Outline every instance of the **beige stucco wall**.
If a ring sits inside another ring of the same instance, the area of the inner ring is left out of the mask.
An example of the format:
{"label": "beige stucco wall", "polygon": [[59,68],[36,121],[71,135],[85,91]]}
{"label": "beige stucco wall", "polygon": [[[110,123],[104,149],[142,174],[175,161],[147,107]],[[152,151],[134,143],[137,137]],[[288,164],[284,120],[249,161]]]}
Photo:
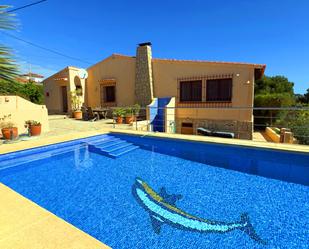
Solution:
{"label": "beige stucco wall", "polygon": [[274,130],[273,131],[271,127],[266,127],[265,131],[267,136],[270,138],[271,138],[272,141],[276,143],[280,143],[280,135],[278,135]]}
{"label": "beige stucco wall", "polygon": [[[71,111],[70,96],[70,91],[76,90],[75,81],[79,80],[82,87],[83,96],[82,94],[81,99],[82,105],[86,100],[86,84],[85,79],[80,79],[78,75],[80,70],[79,68],[73,67],[68,67],[51,76],[43,81],[45,100],[45,104],[47,108],[50,113],[61,113],[63,110],[61,86],[67,86],[68,113]],[[49,96],[46,96],[46,93],[49,93]]]}
{"label": "beige stucco wall", "polygon": [[[154,89],[154,97],[176,97],[178,93],[177,79],[182,77],[207,76],[226,74],[233,74],[232,107],[253,107],[254,67],[251,65],[217,64],[197,62],[183,62],[165,61],[153,59],[152,65],[153,69]],[[88,105],[94,107],[101,105],[100,86],[100,80],[107,79],[116,79],[116,98],[117,106],[127,106],[135,103],[134,91],[135,73],[135,58],[117,55],[113,55],[96,64],[88,69],[87,92]],[[176,117],[183,118],[189,117],[194,118],[202,118],[229,120],[252,121],[252,109],[243,110],[219,109],[206,109],[195,110],[182,108],[176,111]],[[190,107],[195,107],[195,104],[190,104]]]}
{"label": "beige stucco wall", "polygon": [[[153,66],[154,88],[154,97],[167,97],[178,96],[178,79],[186,77],[212,76],[228,74],[233,74],[232,102],[231,107],[253,107],[254,75],[254,67],[250,65],[225,64],[221,63],[220,64],[204,62],[172,61],[153,59]],[[183,118],[211,119],[228,120],[252,121],[252,110],[248,109],[247,110],[217,109],[192,109],[192,107],[208,107],[205,105],[190,103],[190,108],[182,108],[176,110],[176,118]],[[176,101],[176,106],[180,106]],[[205,92],[203,92],[203,96],[205,96]]]}
{"label": "beige stucco wall", "polygon": [[[61,86],[67,86],[69,92],[69,82],[64,80],[60,81],[55,81],[55,79],[64,78],[70,79],[69,78],[68,68],[66,68],[51,76],[43,81],[45,100],[45,104],[47,108],[50,113],[55,113],[62,112],[62,99]],[[46,93],[49,93],[49,96],[46,96]]]}
{"label": "beige stucco wall", "polygon": [[48,115],[46,105],[38,105],[17,96],[0,96],[0,115],[1,119],[4,115],[11,115],[11,118],[5,121],[10,121],[14,123],[18,128],[19,134],[27,132],[27,130],[24,126],[26,120],[32,120],[39,121],[42,125],[42,132],[46,132],[49,131]]}
{"label": "beige stucco wall", "polygon": [[[70,67],[68,68],[69,78],[69,91],[75,91],[76,89],[76,80],[78,81],[82,88],[82,96],[80,96],[81,104],[82,106],[86,101],[86,90],[87,92],[86,85],[86,80],[79,77],[80,68]],[[70,92],[68,98],[69,103],[68,108],[69,106],[69,111],[71,111]]]}
{"label": "beige stucco wall", "polygon": [[96,64],[88,69],[87,90],[88,95],[87,96],[88,102],[87,104],[92,107],[96,107],[101,105],[100,86],[100,81],[106,79],[116,79],[116,102],[117,106],[126,106],[133,105],[135,102],[134,88],[135,82],[135,58],[131,57],[127,57],[115,55],[112,55],[106,59]]}

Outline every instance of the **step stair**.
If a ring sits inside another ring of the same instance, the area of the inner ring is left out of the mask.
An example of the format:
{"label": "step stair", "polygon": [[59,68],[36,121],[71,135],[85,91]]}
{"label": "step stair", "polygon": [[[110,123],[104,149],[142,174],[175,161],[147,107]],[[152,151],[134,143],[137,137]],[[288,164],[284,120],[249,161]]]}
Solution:
{"label": "step stair", "polygon": [[89,151],[95,153],[99,154],[113,158],[117,158],[139,148],[139,146],[137,146],[122,139],[117,138],[111,135],[108,135],[101,139],[94,140],[87,142]]}

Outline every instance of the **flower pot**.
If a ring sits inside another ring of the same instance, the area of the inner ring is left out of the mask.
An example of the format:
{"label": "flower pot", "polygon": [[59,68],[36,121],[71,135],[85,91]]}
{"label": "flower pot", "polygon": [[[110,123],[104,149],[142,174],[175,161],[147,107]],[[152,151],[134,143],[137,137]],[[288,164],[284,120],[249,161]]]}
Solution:
{"label": "flower pot", "polygon": [[74,111],[73,113],[73,117],[76,119],[82,119],[82,111]]}
{"label": "flower pot", "polygon": [[116,119],[117,123],[118,124],[122,124],[123,118],[121,117],[117,117],[117,121]]}
{"label": "flower pot", "polygon": [[126,124],[132,124],[134,120],[134,116],[126,116],[125,119]]}
{"label": "flower pot", "polygon": [[2,128],[2,134],[4,138],[4,139],[8,140],[15,139],[18,137],[18,128],[16,127],[12,127],[14,128]]}
{"label": "flower pot", "polygon": [[41,125],[31,125],[30,128],[30,132],[31,136],[39,136],[41,133]]}

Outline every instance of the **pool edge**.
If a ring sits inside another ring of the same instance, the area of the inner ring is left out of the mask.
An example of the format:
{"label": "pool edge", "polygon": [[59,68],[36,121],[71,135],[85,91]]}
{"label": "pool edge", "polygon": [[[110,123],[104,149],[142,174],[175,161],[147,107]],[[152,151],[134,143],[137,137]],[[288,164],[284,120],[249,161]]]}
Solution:
{"label": "pool edge", "polygon": [[204,143],[209,143],[231,145],[250,148],[263,149],[285,151],[290,152],[294,152],[309,153],[309,146],[302,145],[286,144],[280,144],[265,142],[261,142],[249,140],[231,139],[210,137],[191,135],[176,134],[160,133],[152,133],[143,131],[125,130],[113,128],[114,129],[104,129],[95,131],[77,132],[77,133],[58,136],[54,136],[38,140],[27,141],[15,144],[8,144],[0,146],[0,155],[8,153],[22,150],[35,148],[48,145],[80,139],[92,136],[101,135],[109,133],[115,133],[133,135],[147,136],[151,137],[160,138],[166,138],[180,140],[192,141]]}
{"label": "pool edge", "polygon": [[281,151],[292,152],[309,153],[309,146],[304,145],[288,144],[279,144],[275,143],[263,142],[248,140],[233,139],[225,138],[221,138],[209,137],[193,135],[173,134],[165,133],[153,133],[137,131],[119,130],[113,129],[115,130],[110,130],[110,133],[121,134],[134,135],[151,137],[156,138],[171,139],[176,140],[196,142],[213,144],[217,144],[235,146],[258,149],[275,150]]}
{"label": "pool edge", "polygon": [[65,249],[86,249],[90,248],[97,249],[108,249],[109,247],[98,240],[67,222],[16,192],[4,184],[0,183],[0,203],[2,203],[0,207],[1,222],[0,229],[0,248],[12,248],[17,249],[28,248],[37,249],[41,248],[50,249],[54,249],[58,248]]}
{"label": "pool edge", "polygon": [[59,143],[67,142],[71,141],[85,138],[93,136],[102,135],[109,133],[109,131],[103,130],[97,130],[99,131],[95,131],[77,132],[77,133],[58,136],[54,136],[46,138],[43,138],[39,140],[24,141],[19,143],[13,144],[5,144],[1,146],[0,147],[0,155],[30,149],[51,145]]}

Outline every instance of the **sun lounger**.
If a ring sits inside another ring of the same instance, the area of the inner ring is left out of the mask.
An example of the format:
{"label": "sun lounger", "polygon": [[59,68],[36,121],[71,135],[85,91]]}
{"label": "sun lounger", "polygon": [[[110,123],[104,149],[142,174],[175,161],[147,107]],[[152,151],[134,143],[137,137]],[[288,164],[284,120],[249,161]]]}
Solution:
{"label": "sun lounger", "polygon": [[234,138],[235,136],[235,134],[231,132],[227,132],[213,131],[210,130],[202,127],[198,127],[200,128],[197,128],[197,133],[200,135],[206,136],[210,136],[226,138]]}
{"label": "sun lounger", "polygon": [[222,132],[216,131],[212,133],[212,136],[226,138],[233,138],[235,137],[234,133],[230,132]]}
{"label": "sun lounger", "polygon": [[212,136],[212,131],[201,127],[197,129],[197,133],[200,135],[208,136]]}

